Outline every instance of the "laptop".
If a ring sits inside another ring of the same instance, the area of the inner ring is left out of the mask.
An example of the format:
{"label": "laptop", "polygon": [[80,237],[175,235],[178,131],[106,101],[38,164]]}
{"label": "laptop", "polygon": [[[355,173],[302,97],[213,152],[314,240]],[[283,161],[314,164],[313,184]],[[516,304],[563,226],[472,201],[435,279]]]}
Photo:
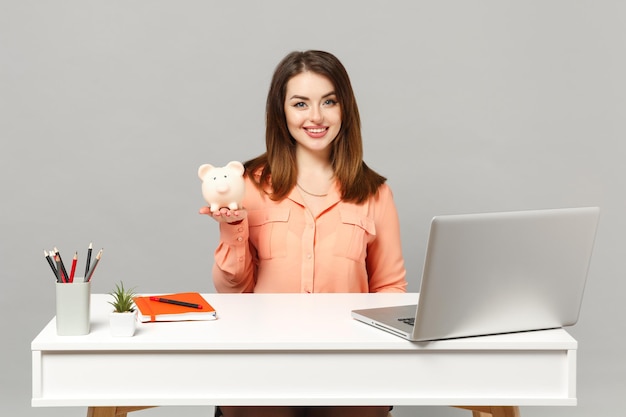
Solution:
{"label": "laptop", "polygon": [[599,208],[595,207],[437,216],[432,219],[427,246],[420,291],[417,305],[352,310],[352,318],[413,341],[425,341],[556,328],[574,325],[578,319],[599,217]]}

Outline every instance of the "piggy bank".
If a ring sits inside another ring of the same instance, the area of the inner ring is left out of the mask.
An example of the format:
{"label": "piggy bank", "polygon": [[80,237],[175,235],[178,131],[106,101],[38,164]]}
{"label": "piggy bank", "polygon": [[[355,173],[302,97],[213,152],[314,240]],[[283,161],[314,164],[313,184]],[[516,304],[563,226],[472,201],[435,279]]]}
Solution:
{"label": "piggy bank", "polygon": [[244,196],[245,186],[243,175],[244,173],[244,167],[242,163],[237,161],[232,161],[223,167],[215,167],[209,164],[204,164],[199,167],[198,171],[198,175],[202,182],[202,194],[209,206],[212,213],[218,212],[220,208],[227,208],[234,210],[241,208],[241,204]]}

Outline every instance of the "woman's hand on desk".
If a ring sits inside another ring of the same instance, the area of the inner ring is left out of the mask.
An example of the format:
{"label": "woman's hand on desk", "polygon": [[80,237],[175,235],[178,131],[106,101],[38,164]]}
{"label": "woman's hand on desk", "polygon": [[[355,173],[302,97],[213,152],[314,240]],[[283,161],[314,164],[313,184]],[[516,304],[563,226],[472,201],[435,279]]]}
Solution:
{"label": "woman's hand on desk", "polygon": [[207,205],[199,210],[199,214],[209,215],[210,216],[217,221],[221,223],[237,224],[247,217],[247,211],[244,209],[231,210],[227,208],[221,208],[218,212],[212,213]]}

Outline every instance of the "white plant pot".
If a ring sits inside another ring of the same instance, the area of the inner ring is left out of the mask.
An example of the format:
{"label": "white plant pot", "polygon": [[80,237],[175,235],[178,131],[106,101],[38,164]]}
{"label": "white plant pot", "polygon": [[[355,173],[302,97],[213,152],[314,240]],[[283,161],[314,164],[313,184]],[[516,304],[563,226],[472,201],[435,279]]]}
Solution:
{"label": "white plant pot", "polygon": [[136,310],[132,312],[126,312],[122,313],[114,312],[110,313],[110,325],[111,335],[117,337],[129,337],[134,335],[136,328],[137,314]]}

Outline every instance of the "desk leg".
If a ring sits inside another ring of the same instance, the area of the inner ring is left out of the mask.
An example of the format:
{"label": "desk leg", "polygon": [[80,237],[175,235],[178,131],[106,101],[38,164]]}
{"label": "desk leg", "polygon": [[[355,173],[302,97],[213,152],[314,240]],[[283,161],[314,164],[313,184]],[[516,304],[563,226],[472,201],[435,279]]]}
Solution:
{"label": "desk leg", "polygon": [[134,411],[142,410],[145,409],[154,407],[152,406],[145,406],[123,407],[88,407],[87,417],[127,417],[127,413]]}
{"label": "desk leg", "polygon": [[466,409],[472,411],[472,417],[521,417],[519,407],[515,406],[457,406],[456,408]]}

